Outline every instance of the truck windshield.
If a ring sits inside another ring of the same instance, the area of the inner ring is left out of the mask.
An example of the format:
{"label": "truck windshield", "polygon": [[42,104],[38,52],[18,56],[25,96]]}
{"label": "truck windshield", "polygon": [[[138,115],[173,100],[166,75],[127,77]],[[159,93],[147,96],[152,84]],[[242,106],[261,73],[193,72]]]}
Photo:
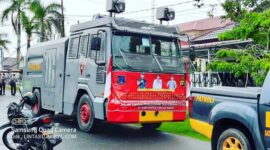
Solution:
{"label": "truck windshield", "polygon": [[113,65],[115,69],[135,71],[146,72],[155,72],[159,73],[163,72],[168,73],[185,73],[184,64],[180,58],[178,45],[177,40],[178,39],[159,37],[155,36],[143,35],[127,33],[117,33],[113,35],[112,43],[113,57]]}

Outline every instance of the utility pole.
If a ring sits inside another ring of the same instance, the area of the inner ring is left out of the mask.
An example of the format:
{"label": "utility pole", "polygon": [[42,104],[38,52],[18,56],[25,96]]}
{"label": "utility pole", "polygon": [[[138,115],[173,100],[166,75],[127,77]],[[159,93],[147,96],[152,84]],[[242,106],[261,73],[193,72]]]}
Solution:
{"label": "utility pole", "polygon": [[65,37],[65,23],[64,18],[65,20],[64,15],[64,7],[63,0],[61,0],[61,22],[62,26],[61,33],[61,37]]}
{"label": "utility pole", "polygon": [[156,22],[155,21],[155,0],[152,0],[152,23]]}
{"label": "utility pole", "polygon": [[[207,87],[209,87],[213,84],[211,84],[212,79],[211,78],[211,73],[209,69],[208,71],[208,83]],[[208,49],[208,61],[207,61],[209,65],[211,62],[211,49],[212,48]]]}

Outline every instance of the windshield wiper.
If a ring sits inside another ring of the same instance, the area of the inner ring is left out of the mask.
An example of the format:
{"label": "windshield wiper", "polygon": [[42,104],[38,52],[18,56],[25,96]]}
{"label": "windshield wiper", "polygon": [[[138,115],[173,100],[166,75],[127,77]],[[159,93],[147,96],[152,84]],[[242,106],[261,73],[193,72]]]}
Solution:
{"label": "windshield wiper", "polygon": [[119,51],[120,49],[120,53],[123,58],[124,61],[127,66],[134,70],[138,70],[130,66],[127,62],[126,58],[123,53],[124,52],[126,51],[123,51],[120,47]]}
{"label": "windshield wiper", "polygon": [[156,56],[156,54],[155,54],[153,55],[152,55],[157,63],[161,71],[163,71],[163,69],[161,65]]}
{"label": "windshield wiper", "polygon": [[115,66],[121,70],[124,70],[121,66],[114,62],[113,63],[114,68]]}

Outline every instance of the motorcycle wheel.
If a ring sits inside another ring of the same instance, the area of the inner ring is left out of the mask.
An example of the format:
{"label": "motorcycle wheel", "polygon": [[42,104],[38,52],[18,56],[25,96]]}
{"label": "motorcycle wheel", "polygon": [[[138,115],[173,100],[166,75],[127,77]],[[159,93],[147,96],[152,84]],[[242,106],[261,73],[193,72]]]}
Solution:
{"label": "motorcycle wheel", "polygon": [[9,139],[9,134],[11,133],[12,135],[10,141],[11,139],[13,143],[13,141],[12,136],[15,134],[12,134],[13,131],[12,128],[8,128],[8,129],[4,131],[2,138],[4,145],[10,150],[16,150],[18,146],[18,144],[14,143],[12,144],[14,144],[12,147],[12,145],[8,139]]}
{"label": "motorcycle wheel", "polygon": [[53,150],[53,149],[50,144],[46,139],[42,139],[42,140],[35,141],[30,147],[31,150]]}

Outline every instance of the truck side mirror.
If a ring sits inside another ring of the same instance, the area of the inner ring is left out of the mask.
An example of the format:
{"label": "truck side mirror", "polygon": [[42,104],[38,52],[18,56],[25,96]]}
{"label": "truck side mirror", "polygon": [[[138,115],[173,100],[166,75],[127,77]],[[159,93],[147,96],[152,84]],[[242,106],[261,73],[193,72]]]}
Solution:
{"label": "truck side mirror", "polygon": [[100,51],[101,47],[101,38],[99,37],[93,37],[91,40],[91,50]]}
{"label": "truck side mirror", "polygon": [[189,57],[191,61],[195,61],[196,56],[195,51],[195,47],[191,47],[190,51],[189,52]]}

